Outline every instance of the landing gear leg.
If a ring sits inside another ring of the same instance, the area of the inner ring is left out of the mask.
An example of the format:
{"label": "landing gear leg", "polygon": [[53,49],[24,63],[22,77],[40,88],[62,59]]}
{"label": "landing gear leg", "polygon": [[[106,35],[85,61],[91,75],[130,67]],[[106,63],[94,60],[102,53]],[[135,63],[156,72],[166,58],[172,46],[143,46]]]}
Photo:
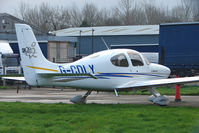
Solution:
{"label": "landing gear leg", "polygon": [[154,104],[163,105],[168,105],[169,101],[169,99],[164,95],[162,95],[153,88],[151,88],[147,90],[152,94],[148,99],[150,101],[154,103]]}
{"label": "landing gear leg", "polygon": [[86,98],[90,95],[92,91],[89,90],[89,92],[88,90],[86,94],[82,96],[83,95],[78,95],[70,99],[71,102],[79,104],[83,104],[86,103]]}

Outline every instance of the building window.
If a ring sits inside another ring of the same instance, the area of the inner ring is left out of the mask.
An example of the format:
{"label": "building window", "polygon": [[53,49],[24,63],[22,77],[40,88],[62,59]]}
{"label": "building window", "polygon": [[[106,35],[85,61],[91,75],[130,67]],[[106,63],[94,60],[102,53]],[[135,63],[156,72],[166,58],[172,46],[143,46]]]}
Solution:
{"label": "building window", "polygon": [[2,19],[2,24],[5,24],[5,19]]}
{"label": "building window", "polygon": [[6,25],[3,25],[3,29],[6,29]]}
{"label": "building window", "polygon": [[111,59],[112,64],[116,66],[123,67],[128,67],[129,66],[126,56],[123,54],[118,54],[120,55],[113,56]]}

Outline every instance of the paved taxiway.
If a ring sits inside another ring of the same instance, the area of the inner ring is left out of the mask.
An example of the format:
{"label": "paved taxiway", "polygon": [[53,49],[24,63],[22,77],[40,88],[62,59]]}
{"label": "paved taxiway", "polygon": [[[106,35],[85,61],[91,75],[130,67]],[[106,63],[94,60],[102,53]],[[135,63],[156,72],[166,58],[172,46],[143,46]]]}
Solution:
{"label": "paved taxiway", "polygon": [[[23,102],[44,103],[66,103],[70,104],[72,103],[68,100],[76,95],[81,95],[85,93],[87,91],[76,91],[72,89],[64,89],[62,92],[61,89],[49,88],[33,88],[30,90],[19,90],[19,92],[17,95],[16,90],[0,90],[0,101],[9,102],[17,102],[15,101]],[[108,92],[102,92],[96,93],[98,92],[92,92],[92,93],[87,99],[87,103],[108,104],[145,104],[150,105],[154,104],[152,103],[147,100],[148,96],[146,95],[121,95],[118,97],[115,96],[114,93]],[[182,96],[182,102],[178,103],[174,102],[175,97],[173,96],[168,96],[168,97],[170,101],[169,106],[194,106],[199,107],[199,96]]]}

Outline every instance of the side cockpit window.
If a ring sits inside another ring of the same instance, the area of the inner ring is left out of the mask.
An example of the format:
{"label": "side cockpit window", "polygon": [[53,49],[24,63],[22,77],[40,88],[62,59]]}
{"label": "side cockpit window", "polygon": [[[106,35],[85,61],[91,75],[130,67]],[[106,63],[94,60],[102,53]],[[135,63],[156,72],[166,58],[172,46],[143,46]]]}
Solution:
{"label": "side cockpit window", "polygon": [[123,54],[118,54],[120,55],[113,56],[111,59],[112,64],[116,66],[123,67],[128,67],[129,66],[126,56]]}
{"label": "side cockpit window", "polygon": [[144,64],[139,54],[134,52],[128,52],[128,54],[131,60],[133,66],[143,66]]}

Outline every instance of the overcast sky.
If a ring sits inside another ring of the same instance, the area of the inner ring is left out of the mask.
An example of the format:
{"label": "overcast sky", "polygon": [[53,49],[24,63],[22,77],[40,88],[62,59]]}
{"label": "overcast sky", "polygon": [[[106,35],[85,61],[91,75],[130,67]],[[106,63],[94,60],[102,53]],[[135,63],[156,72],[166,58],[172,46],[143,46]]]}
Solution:
{"label": "overcast sky", "polygon": [[[76,7],[82,8],[85,3],[91,2],[95,4],[96,4],[97,7],[102,8],[109,8],[117,6],[120,0],[0,0],[0,13],[8,13],[14,15],[15,15],[18,8],[21,2],[24,2],[30,5],[31,6],[33,6],[41,4],[43,2],[49,3],[52,6],[57,6],[70,7],[75,4],[78,6]],[[174,6],[181,1],[179,0],[134,0],[138,3],[142,3],[145,1],[154,1],[154,3],[158,6],[162,6],[170,8]]]}

